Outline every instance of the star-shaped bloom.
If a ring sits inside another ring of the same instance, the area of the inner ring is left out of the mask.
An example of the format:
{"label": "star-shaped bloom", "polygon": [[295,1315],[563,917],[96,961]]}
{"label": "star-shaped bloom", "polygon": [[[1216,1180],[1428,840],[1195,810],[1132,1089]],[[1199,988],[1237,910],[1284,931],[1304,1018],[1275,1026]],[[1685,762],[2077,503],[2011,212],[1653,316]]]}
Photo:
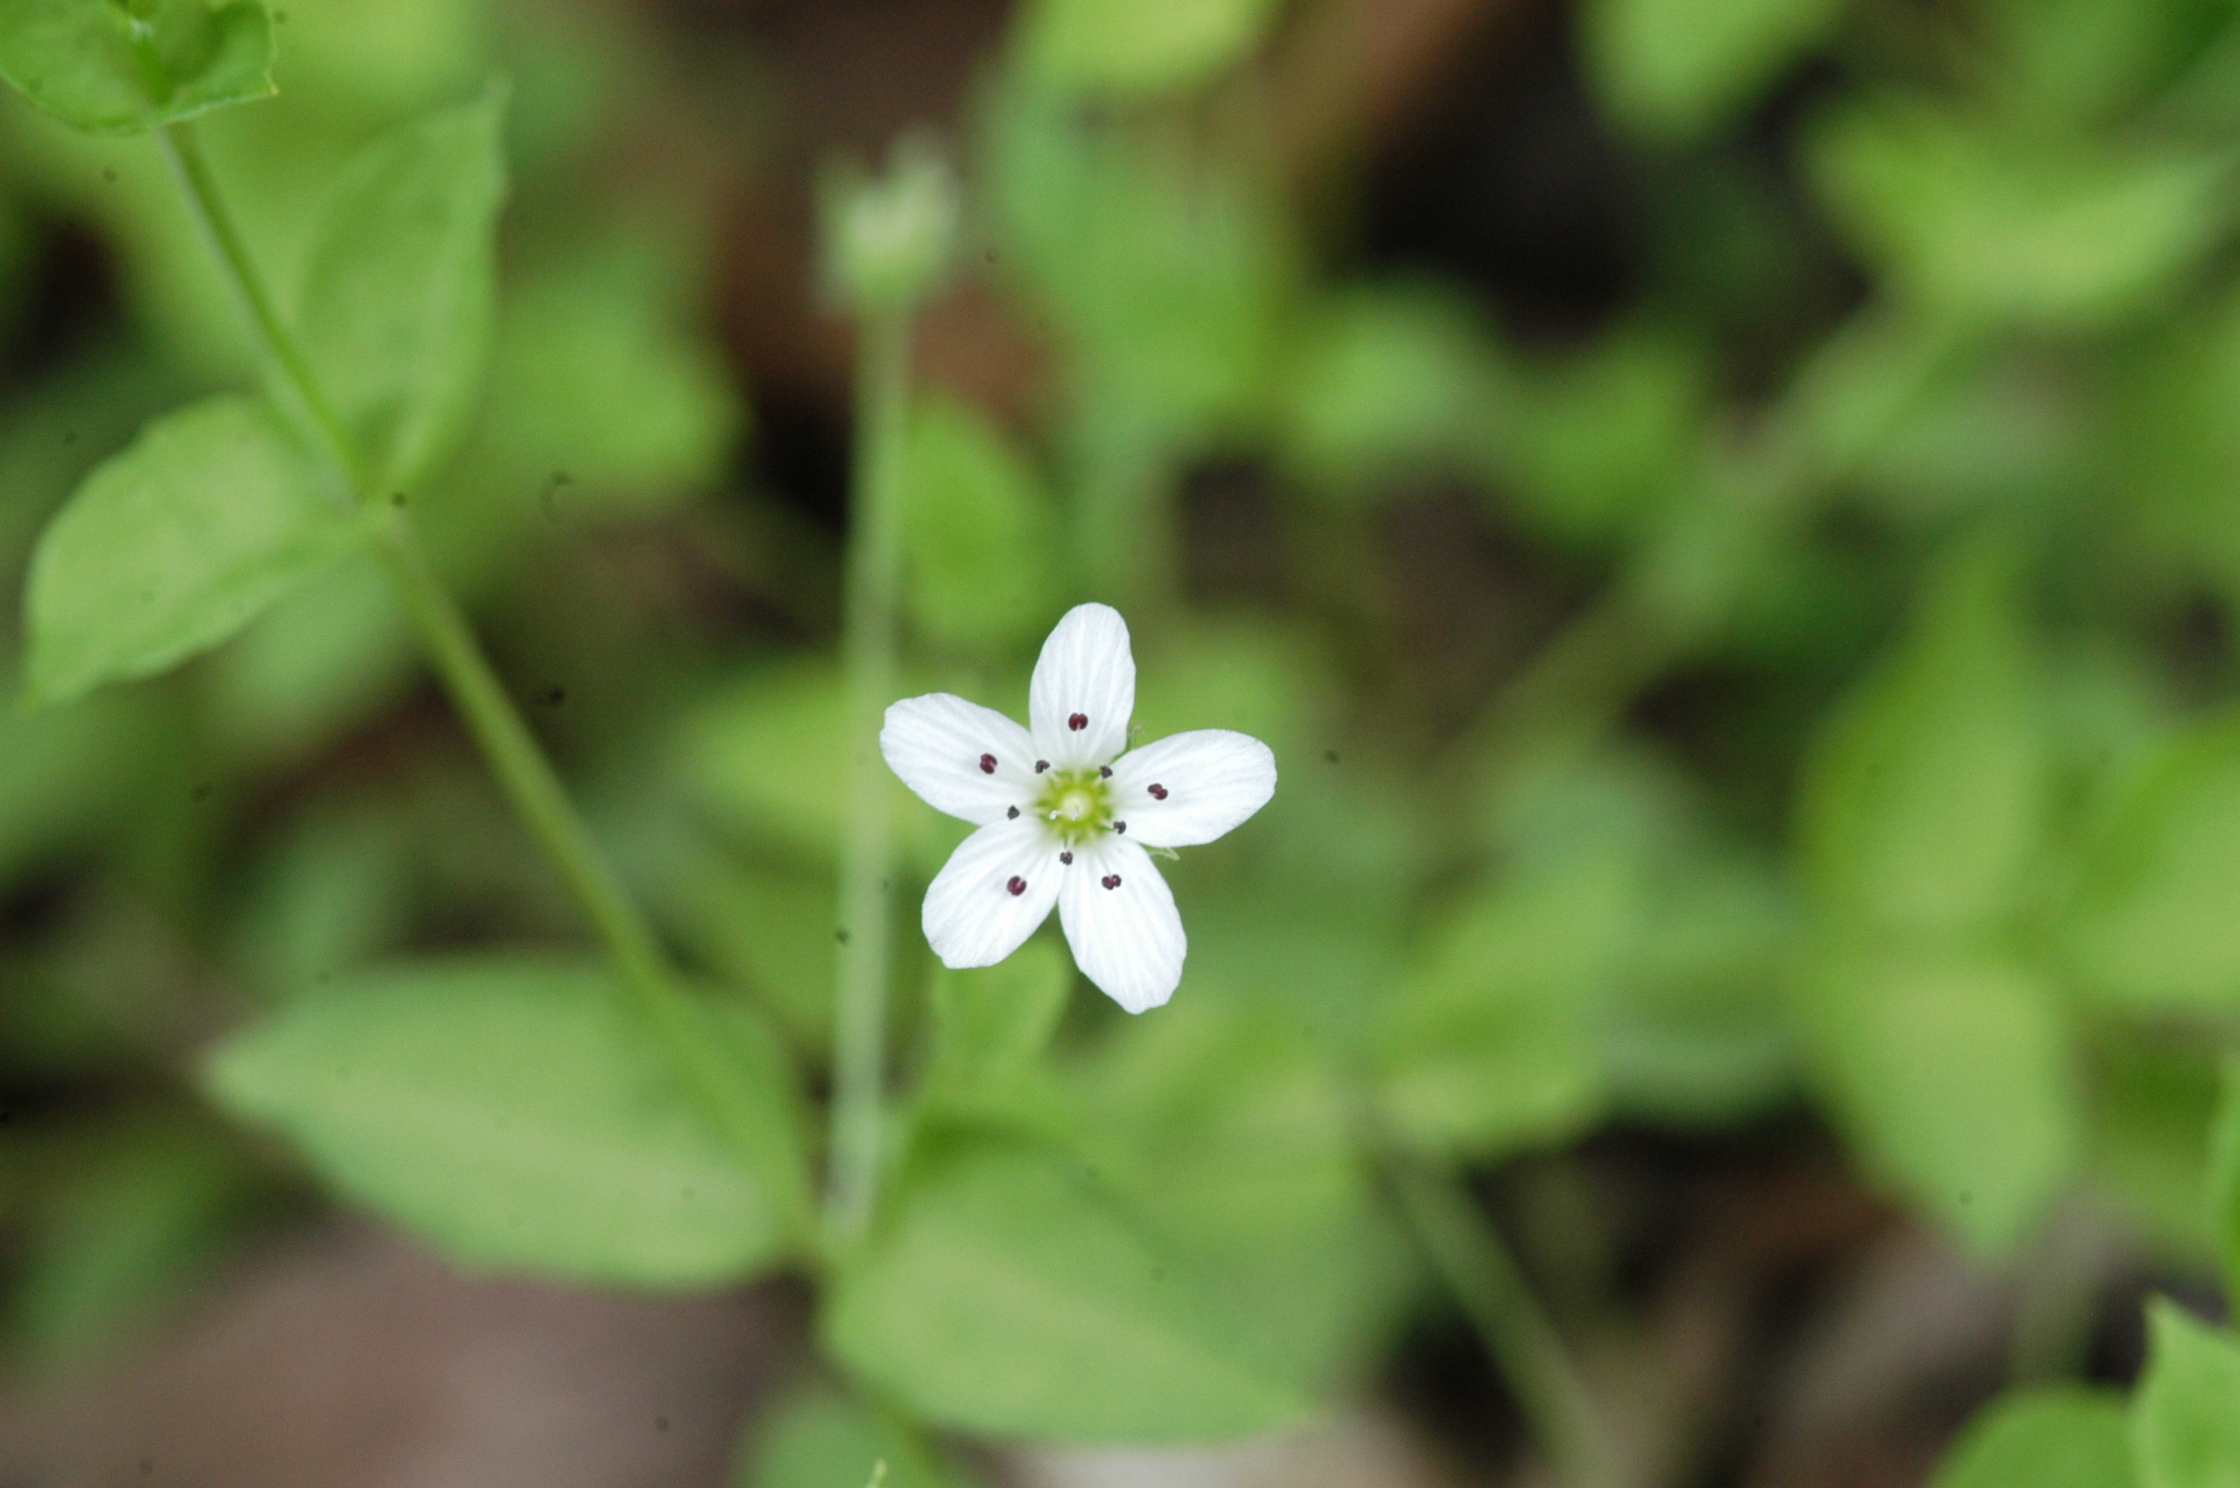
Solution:
{"label": "star-shaped bloom", "polygon": [[1170,891],[1146,851],[1210,843],[1247,819],[1270,799],[1278,779],[1273,754],[1260,740],[1229,730],[1194,730],[1128,749],[1136,673],[1125,622],[1115,609],[1091,602],[1068,611],[1047,639],[1031,679],[1028,729],[990,709],[945,692],[907,699],[888,707],[879,743],[890,768],[929,805],[978,827],[955,851],[929,887],[921,917],[925,935],[946,966],[958,969],[993,965],[1021,945],[1056,906],[1077,964],[1092,981],[1132,1014],[1163,1005],[1179,983],[1188,943]]}

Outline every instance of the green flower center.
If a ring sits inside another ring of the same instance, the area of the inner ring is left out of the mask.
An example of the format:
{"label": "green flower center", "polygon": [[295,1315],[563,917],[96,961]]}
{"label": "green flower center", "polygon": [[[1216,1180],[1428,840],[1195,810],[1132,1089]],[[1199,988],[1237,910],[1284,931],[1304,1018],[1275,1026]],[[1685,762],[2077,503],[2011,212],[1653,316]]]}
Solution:
{"label": "green flower center", "polygon": [[1048,823],[1057,836],[1071,847],[1108,828],[1112,817],[1112,802],[1107,780],[1095,769],[1050,773],[1032,809]]}

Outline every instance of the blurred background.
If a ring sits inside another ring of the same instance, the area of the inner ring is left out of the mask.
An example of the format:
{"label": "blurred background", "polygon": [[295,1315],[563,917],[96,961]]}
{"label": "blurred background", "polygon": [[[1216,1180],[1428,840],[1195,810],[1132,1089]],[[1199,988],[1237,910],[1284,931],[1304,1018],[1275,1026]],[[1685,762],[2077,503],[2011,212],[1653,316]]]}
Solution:
{"label": "blurred background", "polygon": [[[1275,746],[1284,784],[1250,826],[1172,866],[1193,952],[1173,1008],[1129,1022],[1083,986],[1059,1035],[1064,1078],[1147,1149],[1139,1180],[1245,1256],[1291,1246],[1265,1306],[1308,1315],[1329,1408],[1304,1435],[1203,1452],[965,1445],[986,1481],[1031,1486],[1541,1482],[1506,1388],[1373,1195],[1322,1177],[1344,1142],[1325,1083],[1366,1078],[1404,1145],[1462,1166],[1605,1402],[1644,1485],[1912,1485],[1977,1405],[2018,1378],[2132,1379],[2150,1291],[2222,1317],[2204,1182],[2219,1063],[2240,1039],[2240,751],[2233,616],[2240,594],[2240,8],[2221,0],[549,0],[282,0],[276,101],[212,116],[205,141],[261,258],[284,283],[336,163],[384,128],[509,75],[512,182],[492,386],[463,452],[415,508],[513,687],[681,956],[778,1022],[816,1089],[827,1051],[842,747],[837,642],[854,341],[816,276],[818,173],[930,127],[968,184],[967,248],[917,337],[906,602],[911,679],[1021,713],[1036,646],[1071,603],[1116,603],[1135,629],[1144,733],[1235,726]],[[407,1231],[329,1197],[286,1148],[198,1095],[198,1050],[241,1020],[399,952],[582,940],[564,897],[484,776],[369,563],[313,586],[181,673],[44,713],[0,712],[0,1484],[573,1485],[807,1482],[763,1424],[816,1380],[803,1285],[636,1297],[460,1272]],[[75,136],[0,100],[0,568],[11,596],[46,516],[151,414],[254,375],[228,305],[146,141]],[[924,954],[907,891],[900,1065],[912,1064]],[[956,836],[914,804],[905,824],[917,884]]]}

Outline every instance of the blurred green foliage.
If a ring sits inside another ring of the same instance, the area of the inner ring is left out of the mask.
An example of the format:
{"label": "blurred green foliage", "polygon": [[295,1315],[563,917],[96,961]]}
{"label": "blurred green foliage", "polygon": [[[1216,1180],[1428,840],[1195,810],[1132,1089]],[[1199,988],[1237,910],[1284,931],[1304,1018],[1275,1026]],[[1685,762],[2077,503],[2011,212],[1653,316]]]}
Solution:
{"label": "blurred green foliage", "polygon": [[[908,427],[908,691],[949,688],[1016,712],[1040,636],[1077,599],[1119,604],[1136,632],[1144,732],[1230,726],[1273,745],[1284,783],[1259,820],[1172,867],[1192,960],[1173,1006],[1129,1022],[1084,995],[1050,932],[999,968],[942,972],[904,936],[892,1191],[870,1242],[824,1266],[818,1337],[870,1398],[804,1395],[741,1460],[769,1488],[854,1478],[882,1455],[898,1488],[965,1480],[908,1423],[1009,1437],[1163,1440],[1260,1430],[1365,1385],[1428,1289],[1377,1174],[1392,1156],[1479,1171],[1623,1125],[1735,1140],[1801,1113],[1835,1133],[1864,1179],[1987,1268],[2023,1266],[2064,1203],[2101,1205],[2160,1265],[2240,1285],[2240,1097],[2216,1092],[2240,1026],[2240,295],[2232,269],[2240,17],[2226,1],[1585,0],[1567,56],[1641,200],[1628,283],[1558,335],[1509,287],[1363,253],[1288,169],[1261,93],[1284,7],[1029,0],[1015,15],[960,129],[978,286],[1044,358],[1022,413],[927,389]],[[404,502],[660,927],[708,989],[695,1007],[754,1117],[755,1157],[719,1142],[595,967],[522,949],[582,938],[560,891],[422,694],[408,629],[343,508],[305,501],[304,411],[253,395],[249,345],[147,141],[70,133],[17,99],[0,111],[0,325],[10,339],[0,566],[28,595],[7,670],[45,709],[0,713],[0,1226],[24,1238],[4,1316],[14,1357],[49,1368],[111,1344],[305,1178],[473,1264],[611,1285],[708,1286],[807,1262],[816,1088],[830,1053],[837,859],[851,750],[832,636],[752,577],[828,561],[740,456],[761,433],[715,330],[721,162],[749,151],[664,95],[718,90],[637,13],[291,0],[271,68],[280,96],[199,123],[208,158],[381,490]],[[1943,1483],[2230,1483],[2240,1344],[2166,1306],[2133,1403],[2061,1388],[2009,1399],[1960,1442]],[[138,128],[262,92],[262,9],[165,0],[162,90],[134,93],[28,4],[0,4],[0,72],[69,123]],[[23,329],[59,251],[100,254],[117,303],[49,348]],[[896,789],[898,922],[962,833]],[[1411,524],[1445,511],[1502,552],[1519,582],[1453,571]],[[1241,539],[1209,518],[1208,477],[1243,470],[1254,527]]]}

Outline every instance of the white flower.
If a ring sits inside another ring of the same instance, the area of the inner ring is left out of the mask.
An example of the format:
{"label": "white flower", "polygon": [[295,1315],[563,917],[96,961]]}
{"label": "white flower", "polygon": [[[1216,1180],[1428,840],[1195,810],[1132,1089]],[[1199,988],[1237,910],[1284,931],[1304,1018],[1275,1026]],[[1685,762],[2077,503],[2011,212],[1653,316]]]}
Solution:
{"label": "white flower", "polygon": [[956,850],[929,887],[922,914],[924,934],[945,965],[958,969],[991,965],[1009,956],[1056,907],[1080,970],[1132,1014],[1163,1005],[1179,983],[1187,942],[1172,896],[1146,851],[1214,841],[1255,813],[1273,794],[1277,777],[1272,751],[1259,740],[1229,730],[1192,730],[1128,751],[1136,674],[1125,621],[1109,606],[1091,603],[1069,610],[1046,641],[1033,673],[1029,704],[1031,731],[994,711],[945,692],[903,700],[888,707],[880,741],[885,760],[910,788],[935,808],[979,827]]}

